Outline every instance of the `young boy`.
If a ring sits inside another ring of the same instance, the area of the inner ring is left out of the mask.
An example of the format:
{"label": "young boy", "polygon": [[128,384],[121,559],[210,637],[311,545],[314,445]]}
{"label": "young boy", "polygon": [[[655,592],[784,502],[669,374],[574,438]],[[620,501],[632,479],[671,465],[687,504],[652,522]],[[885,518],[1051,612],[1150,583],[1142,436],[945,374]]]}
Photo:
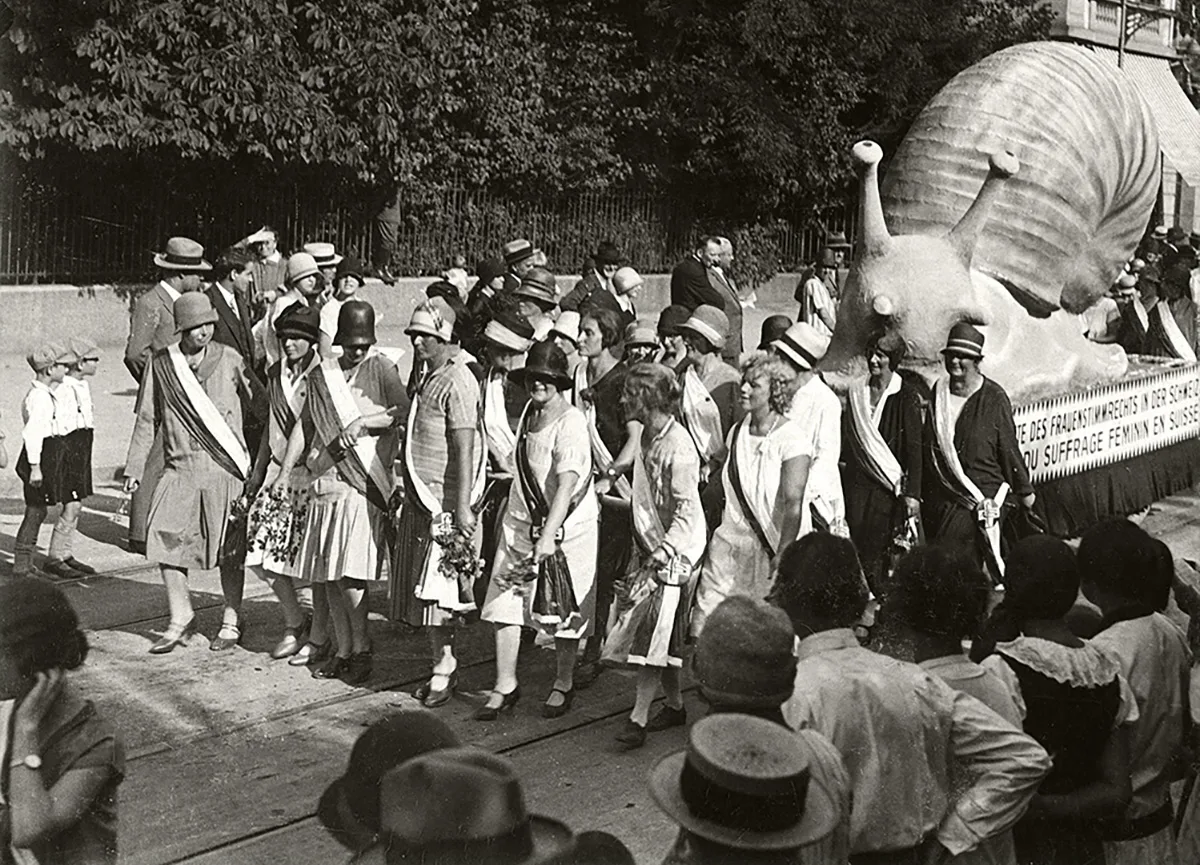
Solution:
{"label": "young boy", "polygon": [[1172,824],[1174,815],[1169,790],[1170,783],[1182,776],[1179,761],[1187,739],[1190,722],[1188,699],[1191,656],[1185,636],[1161,611],[1164,585],[1169,586],[1171,564],[1162,562],[1154,540],[1141,528],[1122,518],[1101,523],[1082,535],[1078,557],[1083,594],[1102,611],[1100,630],[1091,642],[1108,650],[1120,660],[1123,674],[1136,696],[1139,718],[1132,724],[1128,757],[1134,796],[1123,818],[1112,821],[1106,832],[1105,857],[1106,863],[1178,862]]}

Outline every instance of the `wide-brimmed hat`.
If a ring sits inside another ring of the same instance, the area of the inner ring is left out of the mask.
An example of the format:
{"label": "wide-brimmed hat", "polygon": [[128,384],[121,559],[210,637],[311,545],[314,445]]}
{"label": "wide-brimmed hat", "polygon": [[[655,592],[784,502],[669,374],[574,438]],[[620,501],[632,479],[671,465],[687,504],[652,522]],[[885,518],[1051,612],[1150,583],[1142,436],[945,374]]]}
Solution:
{"label": "wide-brimmed hat", "polygon": [[535,267],[523,276],[518,287],[512,294],[516,297],[525,297],[550,306],[556,305],[558,301],[558,289],[554,275],[544,268]]}
{"label": "wide-brimmed hat", "polygon": [[451,341],[456,316],[454,310],[442,296],[430,297],[414,309],[409,325],[404,332],[411,337],[419,335],[432,336],[447,342]]}
{"label": "wide-brimmed hat", "polygon": [[573,384],[566,355],[561,348],[549,340],[534,343],[527,355],[525,366],[512,374],[528,387],[532,378],[547,378],[561,390],[569,389]]}
{"label": "wide-brimmed hat", "polygon": [[159,269],[192,272],[211,271],[211,265],[203,259],[204,248],[200,243],[185,237],[172,237],[167,242],[165,251],[154,256],[154,263]]}
{"label": "wide-brimmed hat", "polygon": [[502,248],[502,253],[505,265],[510,267],[533,256],[534,252],[534,248],[530,241],[522,238],[518,238],[506,243]]}
{"label": "wide-brimmed hat", "polygon": [[47,342],[35,348],[27,354],[26,359],[30,367],[36,372],[43,372],[58,363],[64,364],[69,366],[75,363],[79,359],[75,352],[68,346],[58,342]]}
{"label": "wide-brimmed hat", "polygon": [[316,261],[311,254],[304,252],[297,252],[288,258],[286,265],[285,283],[290,286],[304,278],[317,275],[321,272]]}
{"label": "wide-brimmed hat", "polygon": [[387,841],[387,862],[419,862],[429,865],[448,863],[486,862],[490,865],[531,865],[548,862],[573,848],[573,832],[562,822],[528,812],[517,773],[509,760],[475,747],[460,747],[435,750],[408,760],[388,771],[381,780],[380,797],[381,829]]}
{"label": "wide-brimmed hat", "polygon": [[770,316],[764,320],[761,328],[759,350],[767,350],[774,341],[782,338],[793,323],[788,316],[780,314]]}
{"label": "wide-brimmed hat", "polygon": [[343,260],[342,256],[336,253],[335,244],[323,242],[313,242],[304,244],[302,251],[312,256],[318,267],[323,268],[335,266]]}
{"label": "wide-brimmed hat", "polygon": [[952,326],[949,332],[945,348],[940,352],[944,355],[950,355],[975,359],[983,359],[984,335],[970,323],[960,322]]}
{"label": "wide-brimmed hat", "polygon": [[341,281],[345,277],[350,276],[357,279],[360,286],[365,284],[364,269],[357,257],[350,255],[341,258],[337,265],[337,268],[334,279],[335,285]]}
{"label": "wide-brimmed hat", "polygon": [[657,326],[658,333],[663,336],[677,336],[682,326],[691,316],[691,312],[687,307],[677,304],[673,304],[663,309],[660,315]]}
{"label": "wide-brimmed hat", "polygon": [[508,351],[522,353],[528,351],[533,344],[534,329],[525,319],[507,310],[501,310],[485,326],[483,336],[484,340]]}
{"label": "wide-brimmed hat", "polygon": [[78,631],[78,618],[67,597],[59,587],[38,580],[20,579],[0,585],[0,646],[9,647],[23,645],[44,635],[63,635]]}
{"label": "wide-brimmed hat", "polygon": [[639,321],[635,321],[626,326],[623,340],[626,347],[649,346],[657,348],[659,344],[657,332],[650,326]]}
{"label": "wide-brimmed hat", "polygon": [[686,831],[727,847],[746,850],[786,850],[798,848],[827,837],[837,827],[841,814],[832,792],[812,776],[809,743],[780,724],[749,715],[723,712],[705,717],[690,728],[688,749],[665,757],[650,771],[650,791],[661,808]]}
{"label": "wide-brimmed hat", "polygon": [[1187,239],[1187,234],[1180,226],[1173,226],[1167,230],[1166,241],[1172,244],[1177,244],[1181,243]]}
{"label": "wide-brimmed hat", "polygon": [[825,247],[832,249],[851,249],[853,245],[849,242],[845,233],[841,231],[837,231],[828,233],[825,243]]}
{"label": "wide-brimmed hat", "polygon": [[568,339],[577,346],[580,338],[580,332],[581,316],[579,312],[574,310],[562,311],[551,329],[551,334]]}
{"label": "wide-brimmed hat", "polygon": [[318,310],[304,303],[297,302],[285,309],[275,320],[274,329],[277,336],[280,340],[290,337],[304,339],[312,343],[319,342],[320,326],[320,314]]}
{"label": "wide-brimmed hat", "polygon": [[372,345],[376,342],[374,309],[368,302],[356,299],[345,301],[339,311],[337,329],[332,344],[344,346]]}
{"label": "wide-brimmed hat", "polygon": [[723,311],[714,306],[708,305],[700,305],[693,310],[690,316],[680,327],[681,331],[695,333],[702,337],[715,349],[723,349],[728,338],[730,325],[728,318]]}
{"label": "wide-brimmed hat", "polygon": [[173,313],[177,334],[209,323],[214,323],[218,320],[218,316],[207,294],[200,292],[187,292],[179,296],[175,301],[173,307]]}
{"label": "wide-brimmed hat", "polygon": [[1154,240],[1165,241],[1168,236],[1168,230],[1165,225],[1155,226],[1151,235]]}
{"label": "wide-brimmed hat", "polygon": [[778,354],[803,371],[811,371],[826,353],[830,342],[830,337],[819,332],[811,325],[805,322],[794,323],[779,339],[772,342],[771,346]]}
{"label": "wide-brimmed hat", "polygon": [[352,748],[345,773],[331,784],[320,798],[317,814],[320,821],[338,841],[351,848],[366,847],[380,830],[380,782],[389,770],[411,758],[439,749],[456,747],[461,743],[453,730],[428,711],[402,711],[376,722],[360,735]]}
{"label": "wide-brimmed hat", "polygon": [[794,653],[794,630],[786,613],[774,605],[745,596],[731,596],[719,604],[708,617],[696,641],[693,657],[693,671],[703,694],[712,704],[723,707],[749,709],[774,709],[780,707],[792,694],[797,663]]}

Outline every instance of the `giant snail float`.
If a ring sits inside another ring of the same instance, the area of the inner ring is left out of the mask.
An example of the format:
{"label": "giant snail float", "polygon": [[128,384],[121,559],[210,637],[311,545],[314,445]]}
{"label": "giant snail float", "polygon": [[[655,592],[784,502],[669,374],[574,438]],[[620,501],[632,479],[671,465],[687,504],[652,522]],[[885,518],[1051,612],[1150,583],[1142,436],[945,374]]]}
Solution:
{"label": "giant snail float", "polygon": [[983,370],[1021,403],[1119,379],[1129,363],[1121,347],[1087,342],[1075,317],[1104,296],[1133,254],[1151,217],[1159,186],[1159,136],[1146,104],[1120,70],[1086,48],[1063,43],[1041,42],[1015,46],[992,55],[954,77],[920,113],[889,165],[881,189],[878,174],[883,152],[874,142],[861,141],[852,149],[861,184],[858,246],[839,309],[838,323],[823,368],[835,384],[864,374],[867,343],[878,337],[886,348],[903,341],[907,349],[906,365],[932,380],[943,371],[939,354],[951,325],[963,320],[981,327],[987,340]]}

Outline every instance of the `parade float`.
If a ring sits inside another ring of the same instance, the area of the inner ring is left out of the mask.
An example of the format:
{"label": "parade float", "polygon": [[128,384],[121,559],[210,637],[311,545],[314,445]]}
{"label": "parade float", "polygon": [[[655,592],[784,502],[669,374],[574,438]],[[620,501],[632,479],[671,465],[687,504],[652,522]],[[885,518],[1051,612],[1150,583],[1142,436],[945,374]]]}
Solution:
{"label": "parade float", "polygon": [[906,365],[931,383],[944,373],[940,353],[951,325],[962,320],[977,325],[987,338],[982,372],[1002,385],[1013,400],[1019,443],[1038,492],[1038,507],[1052,532],[1068,537],[1105,516],[1131,513],[1196,482],[1200,455],[1200,364],[1129,356],[1118,346],[1089,342],[1076,317],[1105,296],[1145,233],[1158,195],[1160,156],[1158,133],[1146,104],[1122,72],[1085,47],[1044,41],[1013,47],[990,56],[950,81],[920,113],[879,182],[882,149],[869,141],[856,144],[853,155],[861,177],[859,240],[824,370],[834,383],[865,375],[865,347],[878,334],[884,347],[906,344]]}

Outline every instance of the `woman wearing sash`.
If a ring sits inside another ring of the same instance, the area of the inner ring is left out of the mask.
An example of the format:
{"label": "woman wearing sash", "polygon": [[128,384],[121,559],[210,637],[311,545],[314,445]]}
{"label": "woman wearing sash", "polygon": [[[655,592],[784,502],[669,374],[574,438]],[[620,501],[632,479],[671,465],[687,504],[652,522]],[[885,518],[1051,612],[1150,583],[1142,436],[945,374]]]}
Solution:
{"label": "woman wearing sash", "polygon": [[[506,505],[513,476],[513,456],[516,444],[515,428],[523,408],[523,393],[510,376],[522,363],[523,355],[532,346],[533,329],[524,319],[508,311],[500,311],[488,322],[483,331],[481,352],[486,364],[482,392],[483,427],[488,451],[488,475],[482,511],[484,573],[489,573],[499,542],[500,525]],[[487,589],[482,579],[475,591],[478,602],[482,590]],[[522,394],[521,404],[512,398],[518,393]]]}
{"label": "woman wearing sash", "polygon": [[1169,265],[1163,275],[1157,302],[1147,309],[1148,324],[1142,354],[1181,360],[1194,363],[1197,359],[1196,305],[1190,296],[1190,258],[1176,261]]}
{"label": "woman wearing sash", "polygon": [[1032,510],[1036,497],[1017,440],[1012,407],[1005,390],[980,372],[984,343],[983,333],[965,321],[952,326],[943,355],[948,376],[935,385],[927,442],[930,450],[929,470],[924,472],[924,523],[930,542],[966,548],[997,583],[1002,578],[1004,569],[1000,538],[1004,514],[1013,510],[1012,499],[1019,499],[1022,507]]}
{"label": "woman wearing sash", "polygon": [[596,488],[601,497],[599,525],[599,557],[596,574],[596,609],[601,612],[594,637],[587,641],[576,680],[581,688],[589,686],[601,670],[599,660],[614,584],[624,573],[630,557],[632,545],[628,503],[633,495],[626,474],[632,465],[633,454],[641,433],[640,423],[625,419],[620,400],[628,365],[619,361],[623,329],[621,317],[612,309],[590,306],[581,313],[580,336],[580,353],[586,360],[575,369],[572,403],[585,414],[592,453],[592,466],[597,478]]}
{"label": "woman wearing sash", "polygon": [[217,316],[206,294],[194,292],[181,295],[174,303],[173,312],[180,339],[155,353],[144,374],[138,410],[125,468],[125,490],[132,493],[137,489],[156,428],[160,426],[166,466],[152,498],[148,515],[147,558],[159,563],[170,607],[170,623],[162,638],[149,649],[152,654],[164,654],[185,643],[196,626],[187,580],[190,569],[219,569],[225,605],[220,630],[209,646],[215,651],[232,649],[240,640],[240,612],[244,588],[245,523],[235,517],[235,505],[243,494],[252,463],[243,438],[242,405],[260,399],[237,351],[211,341]]}
{"label": "woman wearing sash", "polygon": [[297,597],[295,581],[300,577],[298,556],[310,477],[304,469],[293,468],[288,486],[276,489],[289,438],[306,401],[309,374],[321,361],[315,349],[320,339],[320,313],[314,308],[299,303],[282,312],[273,325],[284,356],[267,370],[267,392],[270,411],[266,435],[262,436],[248,492],[254,498],[247,517],[247,568],[270,585],[284,611],[285,634],[270,654],[276,659],[298,656],[303,648],[303,662],[312,661],[314,653],[328,649],[329,611],[322,583],[314,601],[311,627]]}
{"label": "woman wearing sash", "polygon": [[[644,744],[646,733],[684,724],[686,719],[680,687],[683,647],[687,634],[691,581],[705,550],[707,534],[699,493],[700,460],[693,440],[677,419],[681,392],[674,372],[661,364],[642,364],[632,368],[625,381],[622,398],[628,416],[641,421],[643,430],[633,472],[632,520],[636,554],[618,592],[604,649],[604,661],[638,667],[636,701],[629,719],[616,740],[632,749]],[[651,719],[648,712],[661,682],[665,695],[665,706]]]}
{"label": "woman wearing sash", "polygon": [[693,636],[699,634],[708,615],[726,596],[744,595],[763,600],[772,586],[774,561],[781,549],[810,527],[801,507],[812,461],[799,426],[786,417],[797,387],[796,372],[778,357],[757,351],[743,364],[741,399],[746,416],[732,428],[727,445],[728,456],[721,476],[726,498],[720,526],[715,531],[698,580],[691,626]]}
{"label": "woman wearing sash", "polygon": [[897,371],[904,354],[904,346],[885,351],[876,341],[867,347],[868,379],[851,385],[848,396],[848,407],[842,416],[844,461],[842,475],[848,525],[866,575],[877,593],[879,579],[887,575],[892,541],[904,527],[905,520],[919,518],[923,452],[923,423],[921,398],[915,386]]}
{"label": "woman wearing sash", "polygon": [[388,509],[393,486],[392,467],[398,451],[399,437],[396,426],[408,407],[401,375],[391,360],[370,350],[375,341],[374,309],[364,301],[350,300],[341,307],[334,344],[343,347],[340,357],[323,360],[308,376],[308,392],[300,422],[294,426],[275,486],[280,492],[294,486],[293,470],[307,446],[306,469],[311,480],[309,506],[298,558],[302,576],[314,585],[314,606],[323,586],[336,643],[334,654],[312,672],[315,678],[339,678],[349,684],[358,684],[370,677],[373,661],[367,626],[367,591],[370,584],[380,579],[383,547],[387,541],[390,524]]}
{"label": "woman wearing sash", "polygon": [[481,618],[496,624],[497,680],[486,704],[475,713],[476,720],[492,720],[515,706],[520,696],[516,667],[522,625],[539,627],[555,636],[557,666],[554,684],[542,710],[544,717],[559,717],[571,708],[574,696],[574,671],[578,642],[592,631],[595,607],[598,506],[593,486],[591,458],[586,417],[563,396],[571,385],[565,354],[551,342],[535,343],[520,376],[531,397],[520,424],[514,458],[515,478],[502,524],[501,541]]}

